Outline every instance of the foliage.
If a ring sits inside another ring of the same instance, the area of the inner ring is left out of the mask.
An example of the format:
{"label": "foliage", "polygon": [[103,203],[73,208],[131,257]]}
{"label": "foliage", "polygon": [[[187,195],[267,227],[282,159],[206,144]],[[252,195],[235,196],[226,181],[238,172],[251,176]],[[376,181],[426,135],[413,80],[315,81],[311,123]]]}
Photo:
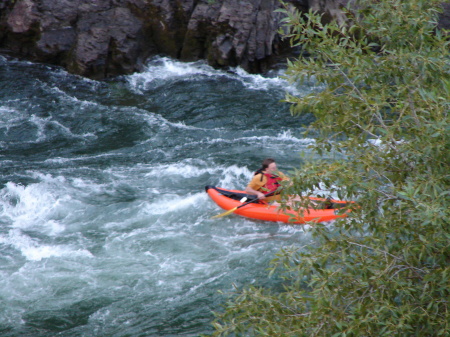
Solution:
{"label": "foliage", "polygon": [[320,154],[342,153],[347,160],[332,162],[323,160],[306,165],[295,172],[288,194],[299,193],[319,187],[335,192],[340,198],[356,200],[359,207],[353,209],[349,218],[334,224],[313,226],[311,230],[315,244],[307,248],[293,247],[283,249],[273,262],[271,273],[283,277],[284,291],[251,287],[242,290],[229,300],[223,313],[217,314],[215,335],[278,336],[445,336],[450,330],[450,133],[449,117],[450,85],[448,43],[445,33],[436,28],[441,1],[429,0],[388,0],[376,1],[362,0],[348,4],[346,25],[333,22],[324,25],[319,14],[311,12],[302,15],[285,4],[285,31],[292,44],[300,46],[311,56],[289,62],[289,76],[294,81],[312,81],[327,84],[320,89],[303,97],[286,96],[293,114],[314,113],[316,120],[310,128],[321,134],[312,148]]}

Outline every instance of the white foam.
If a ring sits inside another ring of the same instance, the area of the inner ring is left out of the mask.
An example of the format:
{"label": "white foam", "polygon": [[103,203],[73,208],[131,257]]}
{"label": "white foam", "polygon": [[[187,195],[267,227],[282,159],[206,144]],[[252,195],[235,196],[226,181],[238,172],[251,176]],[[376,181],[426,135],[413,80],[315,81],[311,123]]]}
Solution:
{"label": "white foam", "polygon": [[198,202],[206,200],[206,195],[203,193],[197,193],[195,194],[181,197],[172,195],[165,195],[161,198],[157,199],[156,203],[147,204],[144,212],[155,215],[160,215],[168,213],[176,212],[180,212],[181,210],[186,209],[198,204]]}
{"label": "white foam", "polygon": [[253,174],[248,168],[244,167],[240,167],[235,165],[233,165],[224,168],[221,173],[221,178],[218,184],[220,186],[225,186],[230,189],[237,189],[241,190],[250,180]]}
{"label": "white foam", "polygon": [[102,153],[102,154],[79,156],[81,157],[64,158],[58,157],[47,159],[43,162],[54,163],[61,163],[73,161],[79,161],[96,159],[112,157],[116,156],[116,154],[114,153]]}
{"label": "white foam", "polygon": [[16,109],[5,106],[0,106],[0,127],[4,127],[8,130],[12,127],[17,125],[23,122],[24,118],[25,118],[24,113]]}
{"label": "white foam", "polygon": [[150,113],[146,112],[144,113],[136,113],[136,115],[143,119],[149,126],[158,126],[158,128],[162,129],[166,128],[170,126],[178,129],[195,130],[199,130],[199,128],[191,126],[186,125],[184,121],[178,122],[171,122],[166,119],[160,115],[154,113]]}
{"label": "white foam", "polygon": [[61,205],[70,201],[70,195],[58,196],[49,191],[47,184],[41,183],[24,186],[10,182],[8,182],[5,187],[0,192],[0,216],[9,219],[12,228],[25,229],[38,229],[50,235],[56,235],[66,229],[59,221],[59,219],[65,217],[69,210]]}
{"label": "white foam", "polygon": [[218,171],[218,167],[207,167],[201,168],[194,163],[190,163],[190,160],[182,161],[182,162],[167,164],[158,165],[153,167],[150,167],[148,171],[145,175],[147,177],[156,176],[154,177],[159,177],[163,174],[164,176],[168,176],[172,175],[176,176],[180,176],[180,172],[182,172],[182,178],[189,178],[199,176],[206,173],[214,174]]}
{"label": "white foam", "polygon": [[235,68],[236,75],[236,79],[241,81],[244,86],[249,89],[258,90],[262,90],[281,89],[286,91],[293,95],[301,95],[301,91],[295,85],[290,83],[284,78],[280,76],[271,77],[267,77],[257,74],[250,74],[241,68],[237,67],[239,68]]}
{"label": "white foam", "polygon": [[143,72],[134,74],[126,77],[128,83],[132,90],[141,94],[146,90],[164,85],[168,80],[181,79],[179,80],[187,79],[191,80],[200,79],[206,77],[222,77],[239,82],[248,89],[253,90],[271,90],[276,89],[289,92],[294,95],[300,95],[301,91],[295,84],[291,84],[285,79],[280,76],[268,77],[258,74],[251,74],[239,67],[233,68],[229,71],[218,70],[211,67],[203,61],[191,62],[181,62],[165,57],[159,57],[151,59]]}
{"label": "white foam", "polygon": [[[216,177],[221,179],[217,182],[217,186],[226,186],[231,189],[240,189],[252,175],[252,172],[245,167],[240,167],[236,165],[225,166],[215,165],[203,166],[207,164],[200,162],[191,162],[191,159],[177,163],[155,166],[147,168],[148,172],[144,176],[148,178],[153,177],[157,178],[163,175],[165,179],[171,176],[175,179],[182,179],[199,177],[206,174],[212,177]],[[205,185],[209,184],[205,181]]]}
{"label": "white foam", "polygon": [[292,141],[296,143],[309,144],[307,145],[313,144],[315,143],[315,139],[307,138],[299,138],[292,135],[292,131],[290,130],[285,130],[278,134],[277,137],[278,139],[283,140]]}
{"label": "white foam", "polygon": [[[377,139],[369,139],[366,143],[365,145],[373,146],[381,148],[383,150],[390,151],[391,149],[390,147],[386,142],[379,138],[375,138]],[[394,144],[396,145],[405,143],[404,142],[404,140],[394,140],[396,141],[391,141],[389,142]]]}
{"label": "white foam", "polygon": [[40,117],[34,114],[30,115],[19,110],[7,107],[0,107],[0,128],[5,128],[7,133],[11,127],[16,127],[28,122],[32,123],[36,128],[36,138],[31,141],[24,141],[26,142],[37,143],[46,140],[47,136],[47,130],[50,125],[52,129],[60,130],[58,131],[67,137],[80,139],[93,138],[97,137],[92,133],[87,133],[80,135],[73,133],[71,129],[62,124],[58,121],[54,120],[51,116],[45,117]]}
{"label": "white foam", "polygon": [[315,139],[307,138],[298,138],[292,135],[292,130],[287,130],[273,136],[269,135],[264,135],[248,136],[229,138],[231,139],[223,138],[214,138],[206,137],[198,141],[193,141],[178,145],[173,149],[176,151],[182,151],[186,147],[200,146],[204,146],[204,144],[235,144],[239,142],[243,142],[243,143],[263,145],[267,147],[275,146],[276,148],[282,142],[283,148],[294,147],[304,147],[315,143]]}
{"label": "white foam", "polygon": [[370,144],[378,147],[382,145],[382,140],[378,138],[379,139],[369,139],[368,142]]}
{"label": "white foam", "polygon": [[33,261],[39,261],[46,258],[55,257],[61,257],[65,256],[70,257],[92,257],[92,255],[89,251],[82,249],[78,249],[65,245],[57,245],[53,246],[44,244],[40,244],[37,240],[34,240],[27,236],[21,233],[21,231],[16,229],[17,230],[10,230],[7,236],[0,236],[0,243],[9,245],[20,251],[23,256],[28,260]]}
{"label": "white foam", "polygon": [[50,116],[45,118],[39,117],[34,114],[30,116],[29,121],[36,125],[38,132],[38,138],[34,141],[37,142],[42,141],[46,139],[47,135],[46,134],[46,129],[50,124],[54,129],[58,129],[63,134],[67,137],[74,138],[82,139],[86,139],[87,137],[96,138],[95,134],[87,133],[79,135],[72,132],[71,129],[65,126],[59,122],[55,120]]}
{"label": "white foam", "polygon": [[[81,104],[81,106],[98,106],[98,103],[84,100],[80,100],[76,97],[68,94],[66,92],[55,86],[54,87],[50,87],[49,90],[51,93],[55,94],[60,98],[72,103]],[[42,86],[44,87],[47,85],[44,83],[42,83]]]}
{"label": "white foam", "polygon": [[10,116],[14,114],[15,116],[18,112],[18,111],[9,107],[5,106],[0,106],[0,121],[9,120]]}
{"label": "white foam", "polygon": [[130,75],[126,77],[130,87],[139,93],[150,88],[154,88],[164,84],[166,80],[177,78],[191,78],[194,76],[213,76],[217,75],[217,71],[203,62],[197,62],[185,63],[172,60],[166,57],[157,58],[159,57],[151,59],[143,72]]}
{"label": "white foam", "polygon": [[262,136],[258,136],[244,137],[233,139],[233,141],[240,140],[247,140],[258,141],[258,143],[267,144],[273,143],[278,141],[287,142],[294,145],[310,145],[315,143],[315,139],[305,138],[299,138],[292,136],[292,133],[289,129],[280,133],[275,136],[268,136],[270,135]]}

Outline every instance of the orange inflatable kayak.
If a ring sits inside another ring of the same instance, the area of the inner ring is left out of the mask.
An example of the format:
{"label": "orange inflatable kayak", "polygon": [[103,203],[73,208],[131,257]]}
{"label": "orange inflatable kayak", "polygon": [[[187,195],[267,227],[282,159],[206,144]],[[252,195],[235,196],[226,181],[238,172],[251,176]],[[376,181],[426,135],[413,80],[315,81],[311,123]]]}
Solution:
{"label": "orange inflatable kayak", "polygon": [[[337,210],[346,206],[350,202],[334,200],[309,197],[314,204],[318,205],[317,209],[309,208],[298,212],[292,211],[281,211],[277,206],[271,205],[257,201],[251,202],[244,206],[237,209],[232,213],[248,218],[268,221],[281,222],[295,224],[302,224],[308,222],[324,222],[334,220],[338,218],[347,216],[344,210],[339,211]],[[255,198],[255,196],[247,194],[243,191],[235,190],[229,190],[212,186],[206,186],[205,189],[209,196],[217,205],[225,210],[229,210],[244,204],[240,201],[245,197],[248,199],[247,202]]]}

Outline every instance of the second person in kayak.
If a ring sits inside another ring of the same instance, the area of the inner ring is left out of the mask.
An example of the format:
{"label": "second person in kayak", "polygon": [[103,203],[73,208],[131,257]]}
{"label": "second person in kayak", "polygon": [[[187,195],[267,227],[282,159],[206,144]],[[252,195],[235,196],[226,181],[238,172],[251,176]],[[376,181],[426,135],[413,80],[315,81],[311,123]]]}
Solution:
{"label": "second person in kayak", "polygon": [[[256,171],[252,179],[247,186],[245,190],[247,194],[256,195],[260,200],[271,201],[279,201],[281,198],[280,192],[281,188],[280,182],[284,180],[289,180],[289,178],[277,169],[277,166],[275,160],[271,158],[268,158],[263,161],[260,169]],[[266,194],[274,192],[271,196],[266,196]]]}

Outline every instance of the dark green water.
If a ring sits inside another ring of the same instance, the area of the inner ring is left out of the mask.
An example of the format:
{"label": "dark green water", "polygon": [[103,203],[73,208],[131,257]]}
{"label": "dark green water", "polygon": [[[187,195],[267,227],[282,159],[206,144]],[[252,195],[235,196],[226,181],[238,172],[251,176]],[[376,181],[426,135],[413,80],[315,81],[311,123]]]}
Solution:
{"label": "dark green water", "polygon": [[280,102],[286,90],[302,95],[311,88],[295,88],[274,74],[264,76],[250,75],[238,69],[228,72],[214,70],[201,63],[185,64],[162,58],[153,59],[145,72],[103,82],[93,81],[70,75],[61,69],[0,58],[0,336],[194,336],[211,331],[212,311],[219,310],[224,298],[217,290],[230,291],[234,285],[277,283],[266,278],[268,263],[282,246],[309,242],[301,227],[247,220],[234,215],[219,219],[210,218],[222,211],[209,199],[203,189],[206,184],[233,188],[243,188],[263,159],[269,156],[277,159],[280,169],[285,171],[301,165],[300,154],[312,140],[302,138],[302,121],[289,115],[288,106]]}

